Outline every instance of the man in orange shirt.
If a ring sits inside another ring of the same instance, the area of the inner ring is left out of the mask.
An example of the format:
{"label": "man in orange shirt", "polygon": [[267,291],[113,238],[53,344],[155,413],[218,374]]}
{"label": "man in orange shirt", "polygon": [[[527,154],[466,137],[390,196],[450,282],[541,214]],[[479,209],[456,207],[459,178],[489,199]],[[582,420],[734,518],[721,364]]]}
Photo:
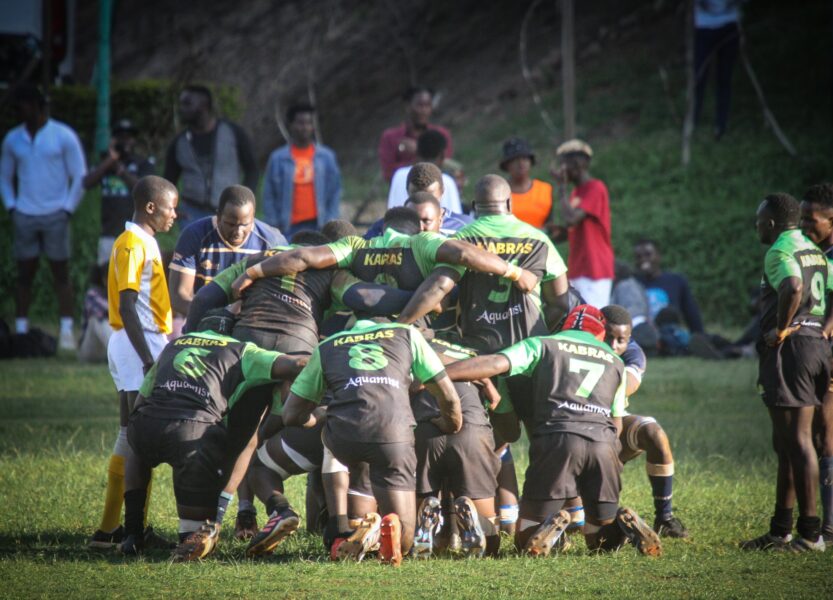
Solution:
{"label": "man in orange shirt", "polygon": [[266,222],[279,228],[289,239],[298,230],[320,230],[324,223],[339,218],[341,187],[340,173],[335,154],[329,147],[315,143],[314,108],[307,104],[296,104],[289,108],[287,115],[290,137],[290,143],[277,149],[270,155],[264,180],[263,203]]}
{"label": "man in orange shirt", "polygon": [[509,175],[512,202],[511,211],[519,219],[537,228],[542,228],[550,221],[553,206],[552,185],[541,180],[530,178],[530,169],[535,163],[535,156],[526,140],[516,137],[512,137],[503,144],[503,154],[500,164],[501,170],[506,171]]}

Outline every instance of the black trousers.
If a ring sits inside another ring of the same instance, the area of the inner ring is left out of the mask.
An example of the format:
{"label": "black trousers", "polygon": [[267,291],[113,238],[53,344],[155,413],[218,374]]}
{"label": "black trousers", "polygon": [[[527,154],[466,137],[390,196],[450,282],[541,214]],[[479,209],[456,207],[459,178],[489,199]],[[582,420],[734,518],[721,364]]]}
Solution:
{"label": "black trousers", "polygon": [[699,123],[707,81],[714,65],[716,73],[716,133],[721,136],[727,129],[731,97],[732,70],[736,61],[739,49],[739,30],[736,23],[731,23],[715,29],[697,28],[695,32],[695,71],[696,85],[695,108],[695,120]]}

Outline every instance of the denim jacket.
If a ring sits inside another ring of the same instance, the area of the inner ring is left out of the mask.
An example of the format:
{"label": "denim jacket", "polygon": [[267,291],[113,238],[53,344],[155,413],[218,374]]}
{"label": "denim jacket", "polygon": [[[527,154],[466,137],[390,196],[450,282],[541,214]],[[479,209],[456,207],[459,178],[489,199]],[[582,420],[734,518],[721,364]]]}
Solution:
{"label": "denim jacket", "polygon": [[[292,211],[292,200],[294,185],[295,162],[292,157],[289,144],[277,149],[271,154],[266,168],[263,192],[263,206],[265,221],[283,231],[289,231]],[[339,169],[334,152],[328,147],[316,144],[313,160],[314,180],[317,214],[317,222],[319,230],[327,221],[339,218],[340,214],[339,209],[341,193],[341,181]]]}

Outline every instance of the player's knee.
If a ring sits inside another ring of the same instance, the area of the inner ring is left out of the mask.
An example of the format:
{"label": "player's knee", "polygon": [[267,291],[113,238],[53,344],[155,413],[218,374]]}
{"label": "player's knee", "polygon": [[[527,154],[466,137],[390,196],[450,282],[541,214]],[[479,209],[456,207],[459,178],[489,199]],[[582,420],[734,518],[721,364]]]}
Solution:
{"label": "player's knee", "polygon": [[642,427],[640,433],[640,442],[644,444],[644,448],[649,455],[661,455],[656,458],[662,458],[664,462],[669,462],[673,459],[669,440],[663,428],[658,423],[654,422]]}

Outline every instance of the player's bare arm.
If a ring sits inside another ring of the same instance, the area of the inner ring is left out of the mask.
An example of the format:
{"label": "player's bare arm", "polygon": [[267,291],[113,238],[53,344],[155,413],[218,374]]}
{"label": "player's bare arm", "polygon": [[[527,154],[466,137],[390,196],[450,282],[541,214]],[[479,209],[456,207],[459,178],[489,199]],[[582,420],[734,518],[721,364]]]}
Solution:
{"label": "player's bare arm", "polygon": [[316,408],[318,408],[318,404],[291,393],[290,394],[283,408],[283,420],[285,425],[308,428],[314,427],[317,423],[317,419],[314,413]]}
{"label": "player's bare arm", "polygon": [[411,299],[399,315],[397,322],[404,323],[413,323],[433,310],[452,290],[460,278],[460,274],[452,269],[445,267],[439,267],[432,272],[415,291]]}
{"label": "player's bare arm", "polygon": [[780,284],[778,290],[777,321],[776,329],[765,332],[764,337],[765,343],[770,346],[776,346],[783,342],[789,335],[798,329],[798,326],[790,326],[801,304],[802,296],[802,283],[800,278],[796,277],[787,277]]}
{"label": "player's bare arm", "polygon": [[463,422],[461,406],[459,397],[450,378],[444,373],[440,373],[433,380],[425,382],[425,386],[431,395],[437,399],[441,415],[431,420],[443,433],[457,433],[462,428]]}
{"label": "player's bare arm", "polygon": [[508,358],[501,354],[491,354],[489,355],[484,355],[457,362],[447,367],[446,372],[452,381],[471,381],[488,378],[508,372],[512,368]]}
{"label": "player's bare arm", "polygon": [[183,315],[187,315],[194,296],[193,290],[194,288],[195,274],[191,272],[184,272],[170,269],[168,279],[168,283],[172,308],[176,312]]}
{"label": "player's bare arm", "polygon": [[126,289],[119,292],[119,313],[129,340],[142,362],[145,374],[150,369],[154,361],[143,332],[143,330],[136,307],[138,292],[130,289]]}
{"label": "player's bare arm", "polygon": [[295,378],[309,361],[309,356],[298,356],[280,355],[273,363],[271,373],[273,379],[279,379],[286,380]]}
{"label": "player's bare arm", "polygon": [[541,291],[543,302],[543,309],[546,322],[552,327],[559,323],[569,310],[569,304],[568,291],[569,285],[566,272],[553,279],[542,283],[541,287]]}
{"label": "player's bare arm", "polygon": [[311,269],[324,269],[337,265],[337,258],[330,248],[323,246],[311,246],[307,247],[297,248],[274,255],[248,268],[245,273],[239,276],[232,284],[232,294],[234,298],[240,298],[240,294],[256,280],[261,278],[291,275]]}
{"label": "player's bare arm", "polygon": [[438,248],[436,256],[437,262],[459,265],[474,271],[504,277],[511,279],[516,287],[525,293],[536,289],[539,279],[532,273],[515,265],[508,263],[497,255],[482,249],[473,244],[460,240],[453,240],[449,239]]}

